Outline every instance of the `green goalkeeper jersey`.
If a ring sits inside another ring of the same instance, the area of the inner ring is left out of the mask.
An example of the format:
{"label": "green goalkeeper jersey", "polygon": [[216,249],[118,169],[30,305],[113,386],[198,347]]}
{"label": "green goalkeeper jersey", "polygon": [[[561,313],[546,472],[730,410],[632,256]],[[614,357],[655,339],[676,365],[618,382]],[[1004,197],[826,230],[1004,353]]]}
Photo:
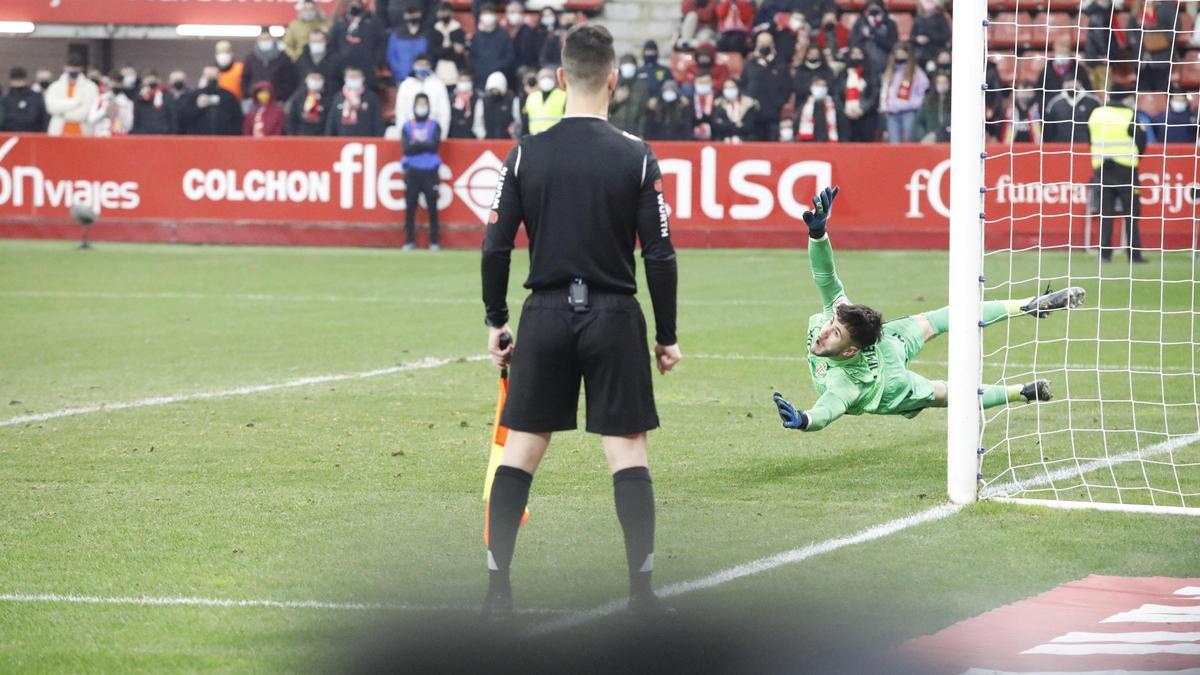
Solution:
{"label": "green goalkeeper jersey", "polygon": [[883,334],[876,344],[863,349],[853,358],[842,360],[814,355],[811,350],[813,343],[821,329],[832,316],[836,305],[848,302],[842,284],[836,275],[831,244],[827,236],[817,240],[809,240],[809,254],[813,277],[822,299],[823,312],[809,317],[807,334],[808,362],[811,376],[819,398],[813,406],[805,411],[810,419],[806,431],[819,431],[843,414],[901,414],[912,417],[932,401],[933,392],[931,383],[906,369],[911,347],[905,341],[912,342],[913,336],[905,336],[907,326],[885,325]]}

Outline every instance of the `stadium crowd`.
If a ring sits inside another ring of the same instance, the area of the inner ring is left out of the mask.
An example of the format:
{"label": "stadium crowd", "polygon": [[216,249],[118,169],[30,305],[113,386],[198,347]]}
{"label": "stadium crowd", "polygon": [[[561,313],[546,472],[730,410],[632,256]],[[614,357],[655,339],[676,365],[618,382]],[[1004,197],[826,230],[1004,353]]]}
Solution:
{"label": "stadium crowd", "polygon": [[[509,139],[546,129],[564,115],[565,97],[555,77],[563,34],[588,15],[540,5],[536,12],[517,0],[500,5],[474,0],[470,13],[433,0],[342,0],[333,17],[325,17],[314,2],[304,1],[280,40],[264,29],[250,54],[237,55],[228,41],[217,42],[195,85],[185,71],[162,73],[129,65],[107,75],[70,59],[61,74],[12,68],[0,112],[0,129],[68,135],[173,134],[271,136],[398,136],[408,120],[434,120],[442,138]],[[650,40],[638,54],[622,54],[609,119],[622,130],[654,140],[839,142],[948,142],[950,97],[950,21],[941,0],[902,0],[681,0],[681,25],[668,57]],[[1017,34],[1037,21],[1032,15],[994,13],[993,47],[1006,45],[1005,27],[1013,33],[1011,56],[1040,53],[1043,59],[991,58],[988,65],[987,128],[994,141],[1087,141],[1087,119],[1113,81],[1134,85],[1156,104],[1138,112],[1154,141],[1196,142],[1195,98],[1180,88],[1171,65],[1184,57],[1176,36],[1200,3],[1171,0],[1081,0],[1076,32],[1041,35],[1042,44],[1022,44]]]}

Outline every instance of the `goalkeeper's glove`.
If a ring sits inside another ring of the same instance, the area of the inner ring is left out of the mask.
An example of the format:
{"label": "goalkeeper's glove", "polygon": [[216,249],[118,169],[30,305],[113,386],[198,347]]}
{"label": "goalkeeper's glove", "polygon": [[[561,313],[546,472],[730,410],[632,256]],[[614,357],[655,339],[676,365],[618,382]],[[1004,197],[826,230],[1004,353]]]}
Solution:
{"label": "goalkeeper's glove", "polygon": [[839,193],[840,187],[826,188],[813,198],[814,209],[803,213],[802,217],[809,230],[810,238],[819,239],[825,235],[827,222],[831,212],[834,200]]}
{"label": "goalkeeper's glove", "polygon": [[781,393],[775,392],[773,398],[777,406],[780,417],[784,428],[789,429],[803,430],[807,428],[809,421],[808,416],[802,411],[797,410],[792,404],[785,399]]}

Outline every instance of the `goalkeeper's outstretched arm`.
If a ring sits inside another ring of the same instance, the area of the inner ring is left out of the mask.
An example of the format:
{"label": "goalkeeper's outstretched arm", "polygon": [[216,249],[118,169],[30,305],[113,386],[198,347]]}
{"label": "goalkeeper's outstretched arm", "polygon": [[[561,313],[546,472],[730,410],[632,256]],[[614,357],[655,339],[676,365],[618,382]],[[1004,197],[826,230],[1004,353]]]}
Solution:
{"label": "goalkeeper's outstretched arm", "polygon": [[821,430],[846,413],[848,406],[842,398],[831,391],[827,392],[819,397],[815,404],[807,410],[798,410],[778,392],[774,394],[774,399],[778,408],[781,419],[785,428],[812,432]]}
{"label": "goalkeeper's outstretched arm", "polygon": [[832,247],[827,235],[826,229],[833,203],[839,192],[839,188],[827,188],[813,199],[814,209],[803,214],[803,219],[809,230],[809,241],[808,250],[812,275],[822,300],[824,313],[828,315],[839,304],[849,302],[845,294],[844,288],[836,273]]}

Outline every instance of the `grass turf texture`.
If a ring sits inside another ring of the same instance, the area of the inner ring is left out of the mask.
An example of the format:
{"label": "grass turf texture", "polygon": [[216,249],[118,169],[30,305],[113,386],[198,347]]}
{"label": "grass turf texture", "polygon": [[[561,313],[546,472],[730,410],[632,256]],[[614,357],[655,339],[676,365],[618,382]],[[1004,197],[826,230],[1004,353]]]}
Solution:
{"label": "grass turf texture", "polygon": [[[387,602],[471,607],[485,589],[480,490],[487,455],[497,373],[485,362],[457,360],[442,367],[224,398],[67,417],[0,428],[0,593]],[[0,243],[0,398],[9,418],[75,406],[278,382],[311,375],[367,371],[430,357],[458,359],[483,352],[477,253],[98,245],[93,253],[76,252],[66,243]],[[944,411],[929,411],[916,418],[847,417],[817,435],[781,431],[769,395],[778,388],[802,406],[814,396],[801,357],[805,319],[819,305],[803,251],[684,251],[680,257],[682,366],[654,382],[664,429],[651,435],[652,467],[659,504],[656,584],[692,579],[756,558],[839,536],[931,507],[944,500]],[[796,642],[790,648],[798,659],[828,655],[847,640],[881,649],[1088,574],[1200,576],[1200,519],[1024,508],[983,503],[950,518],[677,599],[678,606],[732,625],[754,619]],[[321,667],[369,624],[392,620],[381,613],[304,609],[0,603],[0,671],[282,670]],[[625,592],[624,554],[599,440],[578,431],[557,436],[533,486],[532,521],[520,534],[513,583],[523,607],[584,609]],[[946,256],[943,252],[838,252],[839,271],[852,298],[894,317],[946,304]],[[1127,338],[1128,323],[1081,313],[1070,321],[1019,319],[987,332],[987,350],[1040,337],[1041,347],[1014,349],[1009,363],[1063,364],[1061,336]],[[1101,363],[1159,364],[1188,374],[1161,381],[1167,402],[1192,402],[1159,417],[1173,434],[1196,430],[1194,356],[1173,349],[1110,353],[1106,342]],[[1196,284],[1132,283],[1134,297],[1145,306],[1193,309]],[[1070,410],[1077,420],[1096,403],[1014,409],[1012,423],[1054,425]],[[1192,260],[1180,255],[1133,271],[1142,278],[1192,279]],[[1020,280],[1037,277],[1037,259],[989,259],[989,274]],[[1128,282],[1085,280],[1090,302],[1130,298]],[[945,340],[925,350],[914,368],[930,377],[944,377]],[[525,254],[515,255],[510,304],[520,305]],[[1103,457],[1103,435],[1080,435],[1079,453]],[[1065,255],[1044,255],[1043,280],[1068,264]],[[1184,491],[1200,491],[1195,467],[1178,471]],[[1108,385],[1071,372],[1089,398]],[[993,381],[1030,368],[988,366],[984,374]],[[1072,274],[1099,269],[1092,257],[1076,256]],[[1196,445],[1174,453],[1177,461],[1198,461]],[[1103,275],[1124,277],[1130,268],[1115,262]],[[564,637],[584,639],[591,629],[583,626]],[[1174,490],[1174,475],[1154,484]],[[1163,333],[1186,329],[1168,320]],[[548,617],[521,616],[529,626]]]}

